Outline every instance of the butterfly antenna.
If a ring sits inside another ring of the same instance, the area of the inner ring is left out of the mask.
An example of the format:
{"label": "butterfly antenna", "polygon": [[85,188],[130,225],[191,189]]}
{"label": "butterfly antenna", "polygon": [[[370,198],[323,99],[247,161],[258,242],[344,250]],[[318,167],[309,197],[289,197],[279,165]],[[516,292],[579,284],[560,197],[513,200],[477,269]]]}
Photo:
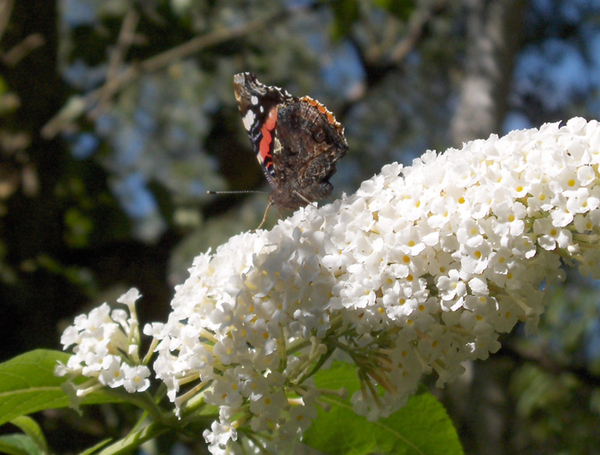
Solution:
{"label": "butterfly antenna", "polygon": [[222,194],[250,194],[267,193],[263,191],[247,190],[235,190],[233,191],[207,191],[207,194],[215,195]]}

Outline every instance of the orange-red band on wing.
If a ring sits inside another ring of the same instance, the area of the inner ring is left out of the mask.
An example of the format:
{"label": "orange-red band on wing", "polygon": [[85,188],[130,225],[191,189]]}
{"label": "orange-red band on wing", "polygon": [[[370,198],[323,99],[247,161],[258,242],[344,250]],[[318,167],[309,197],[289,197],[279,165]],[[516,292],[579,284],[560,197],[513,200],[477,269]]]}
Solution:
{"label": "orange-red band on wing", "polygon": [[262,138],[260,141],[259,150],[259,154],[261,162],[268,166],[272,161],[272,151],[273,135],[272,133],[276,126],[277,120],[277,113],[278,109],[276,105],[269,113],[266,120],[261,128],[261,132]]}

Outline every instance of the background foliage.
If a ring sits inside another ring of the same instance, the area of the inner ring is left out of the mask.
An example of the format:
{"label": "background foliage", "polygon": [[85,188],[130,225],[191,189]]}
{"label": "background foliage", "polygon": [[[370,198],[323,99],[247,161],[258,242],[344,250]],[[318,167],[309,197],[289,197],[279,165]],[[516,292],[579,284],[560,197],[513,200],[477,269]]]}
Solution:
{"label": "background foliage", "polygon": [[[144,320],[165,320],[174,285],[183,281],[193,256],[239,232],[259,225],[268,195],[208,196],[206,190],[265,189],[266,185],[241,122],[232,90],[233,73],[254,71],[263,82],[284,87],[295,95],[309,94],[329,107],[345,127],[351,152],[338,165],[334,195],[355,191],[359,183],[393,160],[407,163],[430,147],[440,151],[468,140],[579,115],[590,119],[600,117],[600,1],[590,0],[376,0],[317,1],[301,0],[130,0],[0,0],[0,361],[39,347],[56,348],[62,327],[80,313],[135,286],[145,295],[139,312]],[[518,331],[505,339],[503,348],[492,360],[467,366],[469,371],[458,383],[439,393],[455,421],[467,453],[600,453],[600,323],[597,284],[573,277],[553,297],[538,334],[528,337]],[[68,453],[96,443],[102,434],[117,434],[130,423],[128,415],[106,405],[87,410],[83,420],[66,411],[37,416],[55,452]],[[273,210],[268,221],[275,224],[279,215]],[[167,449],[174,441],[161,441]]]}

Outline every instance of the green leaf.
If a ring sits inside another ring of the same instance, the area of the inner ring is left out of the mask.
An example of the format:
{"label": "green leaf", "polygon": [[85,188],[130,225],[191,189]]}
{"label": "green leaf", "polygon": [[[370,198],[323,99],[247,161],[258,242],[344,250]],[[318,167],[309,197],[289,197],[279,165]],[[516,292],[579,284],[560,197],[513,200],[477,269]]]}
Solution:
{"label": "green leaf", "polygon": [[416,2],[413,0],[375,0],[375,4],[391,13],[399,19],[406,21],[410,17],[411,13],[415,10],[416,6]]}
{"label": "green leaf", "polygon": [[47,443],[45,437],[41,428],[36,421],[29,417],[25,416],[21,416],[11,420],[10,423],[18,427],[34,442],[40,453],[44,454],[49,453]]}
{"label": "green leaf", "polygon": [[[65,382],[65,378],[54,376],[54,369],[58,361],[66,363],[70,355],[58,351],[44,350],[36,350],[16,357],[0,365],[0,425],[17,417],[46,409],[68,407],[70,398],[61,390],[61,384]],[[81,404],[92,404],[114,402],[120,402],[118,398],[100,393],[94,393],[85,398]]]}
{"label": "green leaf", "polygon": [[34,441],[26,435],[20,434],[14,434],[10,435],[0,436],[0,453],[3,453],[11,455],[39,455],[40,453]]}
{"label": "green leaf", "polygon": [[[443,406],[429,392],[421,395],[411,397],[406,406],[389,417],[370,423],[366,418],[356,415],[349,400],[327,399],[332,407],[328,413],[319,408],[319,415],[303,438],[304,443],[327,454],[362,455],[371,453],[400,454],[462,454],[463,452],[457,433]],[[347,364],[336,362],[331,369],[319,371],[315,376],[315,382],[318,387],[332,389],[346,388],[349,392],[349,396],[360,387],[355,368]]]}
{"label": "green leaf", "polygon": [[358,2],[355,0],[335,0],[330,4],[334,15],[333,28],[333,36],[335,39],[339,39],[347,35],[350,31],[353,24],[359,19],[360,15]]}

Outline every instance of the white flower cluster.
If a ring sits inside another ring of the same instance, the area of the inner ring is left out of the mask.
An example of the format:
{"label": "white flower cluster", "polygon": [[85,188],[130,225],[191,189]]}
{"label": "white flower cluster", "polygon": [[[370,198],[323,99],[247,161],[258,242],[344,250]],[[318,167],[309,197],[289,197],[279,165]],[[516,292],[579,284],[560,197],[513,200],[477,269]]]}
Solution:
{"label": "white flower cluster", "polygon": [[110,310],[109,306],[105,303],[91,311],[89,315],[80,315],[75,318],[74,324],[66,329],[60,339],[64,350],[74,345],[73,352],[66,365],[59,363],[55,370],[55,375],[73,377],[84,376],[91,379],[80,385],[75,385],[70,382],[66,385],[73,388],[74,396],[80,398],[104,386],[113,388],[124,387],[128,393],[144,391],[149,387],[150,369],[146,366],[140,364],[139,353],[139,326],[135,309],[135,302],[140,296],[137,289],[132,289],[117,300],[128,307],[129,313],[121,309]]}
{"label": "white flower cluster", "polygon": [[[220,417],[204,435],[213,453],[231,453],[240,426],[250,427],[254,432],[277,432],[285,438],[301,432],[315,414],[314,405],[320,394],[310,383],[311,368],[324,355],[337,348],[356,364],[364,388],[352,398],[356,410],[375,419],[401,407],[415,390],[422,373],[437,372],[440,386],[461,374],[465,359],[483,359],[500,348],[498,333],[510,331],[518,320],[534,327],[544,307],[544,288],[562,279],[561,260],[578,264],[582,272],[599,277],[600,190],[598,168],[600,161],[600,124],[575,118],[560,129],[558,124],[546,124],[539,130],[516,131],[502,138],[475,141],[441,155],[430,151],[408,168],[393,163],[362,185],[357,194],[318,209],[310,205],[269,231],[241,234],[216,250],[196,257],[189,279],[177,289],[168,323],[149,326],[146,332],[160,339],[155,371],[168,387],[170,399],[180,405],[195,394],[202,393],[206,402],[220,407]],[[385,400],[380,399],[375,386],[386,389]]]}
{"label": "white flower cluster", "polygon": [[[189,280],[177,287],[168,321],[145,326],[144,333],[153,337],[158,355],[154,365],[156,376],[166,384],[169,398],[183,417],[204,403],[218,407],[220,413],[204,436],[213,454],[240,453],[240,440],[248,441],[245,449],[260,450],[260,444],[287,445],[304,432],[316,415],[316,405],[325,406],[321,396],[341,392],[316,389],[311,377],[332,354],[356,365],[362,389],[351,398],[356,411],[374,420],[400,408],[416,389],[422,374],[437,372],[439,387],[462,373],[464,360],[484,358],[499,349],[498,334],[510,331],[519,320],[534,329],[545,304],[544,288],[564,278],[560,264],[577,265],[582,273],[600,279],[600,123],[574,118],[563,127],[550,123],[537,130],[516,131],[506,136],[475,141],[441,155],[430,151],[406,169],[397,164],[385,166],[380,174],[363,183],[358,193],[320,208],[308,205],[270,231],[240,234],[222,246],[195,259]],[[130,306],[131,319],[104,306],[76,319],[75,324],[62,335],[65,346],[76,344],[74,357],[58,372],[87,375],[98,383],[139,391],[147,387],[146,370],[136,370],[136,381],[130,381],[125,358],[137,359],[138,340],[132,343],[137,327],[133,305],[138,291],[132,291],[120,300]]]}

